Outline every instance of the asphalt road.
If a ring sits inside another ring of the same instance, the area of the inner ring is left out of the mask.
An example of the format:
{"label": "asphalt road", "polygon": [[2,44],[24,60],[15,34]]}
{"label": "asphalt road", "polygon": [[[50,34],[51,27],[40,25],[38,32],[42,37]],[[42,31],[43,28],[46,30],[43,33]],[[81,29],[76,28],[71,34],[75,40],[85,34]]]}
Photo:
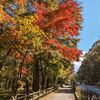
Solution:
{"label": "asphalt road", "polygon": [[73,94],[71,89],[70,86],[64,86],[63,88],[59,88],[59,90],[55,91],[40,99],[41,100],[75,100],[74,94]]}

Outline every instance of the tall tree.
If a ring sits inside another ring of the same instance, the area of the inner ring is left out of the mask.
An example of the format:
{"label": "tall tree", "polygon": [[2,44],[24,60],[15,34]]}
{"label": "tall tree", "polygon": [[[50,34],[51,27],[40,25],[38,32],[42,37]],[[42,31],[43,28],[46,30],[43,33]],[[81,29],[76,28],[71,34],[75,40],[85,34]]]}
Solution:
{"label": "tall tree", "polygon": [[[77,60],[80,55],[81,55],[81,51],[76,48],[77,47],[77,43],[80,39],[76,38],[79,34],[79,30],[81,29],[82,16],[81,15],[81,9],[77,2],[73,0],[68,0],[64,2],[61,3],[56,1],[57,0],[52,1],[52,0],[45,2],[32,1],[32,0],[29,1],[25,0],[12,0],[9,2],[5,0],[4,0],[0,6],[0,46],[2,55],[0,59],[0,66],[1,72],[5,67],[9,68],[9,65],[5,66],[6,63],[8,58],[11,57],[16,63],[15,70],[16,68],[20,79],[27,76],[27,71],[25,71],[30,69],[30,65],[32,62],[34,66],[33,75],[33,90],[36,91],[40,88],[40,81],[39,83],[41,70],[46,70],[46,74],[47,72],[50,73],[46,75],[48,75],[47,80],[50,79],[50,75],[54,76],[54,78],[57,74],[53,74],[61,67],[58,67],[57,63],[59,62],[60,64],[59,58],[54,65],[49,62],[49,57],[48,52],[51,55],[51,54],[57,52],[64,57],[65,61],[68,61],[68,63],[72,61]],[[47,63],[43,69],[43,67],[41,63],[43,60],[44,52],[48,53],[45,55],[48,57],[44,59],[44,62],[47,61]],[[51,56],[53,57],[54,57],[53,59],[51,58],[52,61],[54,61],[55,57],[56,56]],[[52,66],[56,66],[56,69]],[[20,7],[21,8],[23,9],[21,11]],[[13,68],[10,69],[13,70]]]}
{"label": "tall tree", "polygon": [[99,77],[100,71],[100,67],[99,69],[100,61],[100,40],[99,40],[95,42],[93,46],[90,50],[85,56],[84,61],[83,61],[81,66],[78,72],[78,78],[81,80],[79,81],[84,81],[90,84],[95,84],[100,82],[100,75]]}

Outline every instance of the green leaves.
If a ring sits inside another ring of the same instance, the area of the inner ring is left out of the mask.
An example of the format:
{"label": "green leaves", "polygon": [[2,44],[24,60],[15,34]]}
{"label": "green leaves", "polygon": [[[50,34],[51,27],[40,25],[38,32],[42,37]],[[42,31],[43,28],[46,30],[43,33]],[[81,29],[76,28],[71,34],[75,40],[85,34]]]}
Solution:
{"label": "green leaves", "polygon": [[95,83],[99,82],[100,78],[99,75],[100,77],[100,67],[99,69],[100,62],[99,57],[100,59],[100,45],[98,45],[100,42],[99,40],[96,42],[95,43],[88,53],[86,54],[81,66],[78,72],[78,77],[81,81],[85,81],[84,80],[90,84],[97,84]]}

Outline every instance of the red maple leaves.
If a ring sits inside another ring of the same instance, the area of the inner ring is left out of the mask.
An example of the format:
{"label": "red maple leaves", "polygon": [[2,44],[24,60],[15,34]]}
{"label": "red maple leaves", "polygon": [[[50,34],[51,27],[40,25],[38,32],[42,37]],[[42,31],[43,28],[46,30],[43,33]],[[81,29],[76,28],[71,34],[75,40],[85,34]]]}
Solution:
{"label": "red maple leaves", "polygon": [[[37,14],[38,16],[35,22],[33,23],[36,24],[45,32],[50,32],[50,36],[53,38],[49,38],[49,35],[47,41],[45,42],[49,45],[53,45],[56,49],[60,50],[59,51],[62,55],[70,60],[75,60],[81,55],[81,51],[75,48],[75,47],[73,48],[66,45],[63,43],[65,42],[67,38],[64,37],[73,37],[79,35],[79,30],[81,29],[81,25],[80,25],[82,21],[81,11],[79,6],[78,3],[72,0],[68,0],[64,3],[59,4],[59,5],[58,9],[57,9],[53,11],[49,9],[48,8],[46,4],[44,3],[39,3],[41,4],[35,3],[34,6],[35,6],[37,10]],[[61,37],[60,40],[59,42],[59,37]]]}
{"label": "red maple leaves", "polygon": [[80,8],[79,8],[77,3],[72,0],[68,0],[66,3],[60,4],[59,3],[59,8],[57,10],[53,11],[51,10],[50,12],[50,9],[47,9],[46,6],[43,6],[47,4],[45,4],[41,3],[43,4],[35,4],[35,5],[38,10],[37,9],[38,15],[38,19],[37,17],[36,24],[37,24],[41,27],[40,28],[47,31],[47,30],[51,31],[54,30],[57,34],[60,30],[60,32],[64,32],[65,31],[71,36],[75,36],[79,34],[79,32],[78,32],[81,28],[81,26],[77,23],[81,23],[82,22],[82,18],[80,12]]}

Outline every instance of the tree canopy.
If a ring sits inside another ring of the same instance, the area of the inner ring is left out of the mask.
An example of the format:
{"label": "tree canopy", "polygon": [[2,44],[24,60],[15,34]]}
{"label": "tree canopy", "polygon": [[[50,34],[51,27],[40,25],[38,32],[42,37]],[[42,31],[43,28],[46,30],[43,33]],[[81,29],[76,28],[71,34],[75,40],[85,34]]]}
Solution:
{"label": "tree canopy", "polygon": [[[29,79],[33,78],[32,79],[34,80],[30,83],[33,85],[33,90],[36,91],[40,88],[40,84],[42,84],[42,88],[43,90],[45,84],[49,85],[49,81],[53,82],[53,83],[58,79],[65,76],[72,74],[73,70],[71,62],[77,60],[82,55],[81,51],[77,49],[77,44],[79,41],[79,37],[78,39],[79,32],[82,28],[81,25],[82,21],[81,8],[79,4],[76,1],[72,0],[68,0],[60,2],[61,1],[53,0],[46,0],[48,1],[42,0],[1,0],[0,5],[0,64],[1,76],[6,78],[9,77],[15,81],[8,81],[8,83],[10,82],[16,84],[16,81],[28,78]],[[5,72],[9,72],[10,73],[5,73]]]}
{"label": "tree canopy", "polygon": [[81,66],[78,72],[78,78],[80,81],[87,82],[89,84],[97,84],[98,83],[99,85],[100,79],[100,67],[99,69],[100,63],[100,40],[99,40],[95,42],[93,46],[90,50],[85,56],[84,61],[83,61]]}

